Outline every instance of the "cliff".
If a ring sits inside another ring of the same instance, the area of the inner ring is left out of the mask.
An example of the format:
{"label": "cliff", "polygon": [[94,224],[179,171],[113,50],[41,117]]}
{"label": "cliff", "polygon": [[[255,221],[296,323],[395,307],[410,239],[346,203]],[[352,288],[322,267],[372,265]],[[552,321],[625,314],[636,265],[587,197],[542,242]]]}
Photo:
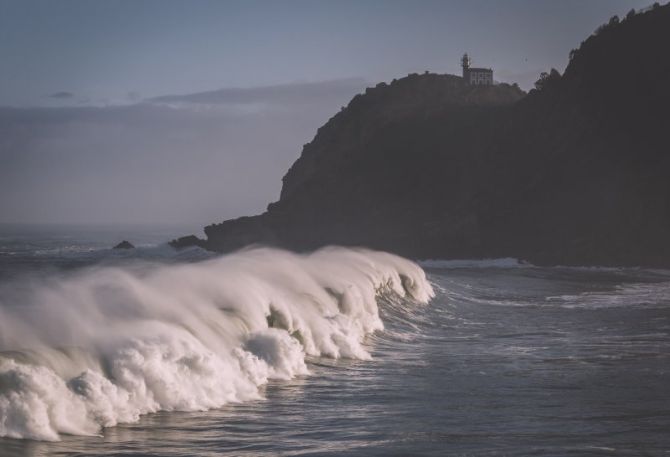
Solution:
{"label": "cliff", "polygon": [[194,244],[216,251],[229,251],[253,243],[272,244],[303,251],[328,244],[362,245],[417,258],[451,258],[516,257],[543,264],[577,264],[670,266],[670,152],[666,132],[670,130],[670,6],[663,6],[619,21],[614,19],[574,50],[564,76],[552,71],[527,96],[514,85],[479,87],[466,85],[460,77],[434,74],[413,75],[368,89],[321,127],[283,179],[281,197],[264,214],[207,226],[207,240],[183,239],[172,242],[175,247]]}

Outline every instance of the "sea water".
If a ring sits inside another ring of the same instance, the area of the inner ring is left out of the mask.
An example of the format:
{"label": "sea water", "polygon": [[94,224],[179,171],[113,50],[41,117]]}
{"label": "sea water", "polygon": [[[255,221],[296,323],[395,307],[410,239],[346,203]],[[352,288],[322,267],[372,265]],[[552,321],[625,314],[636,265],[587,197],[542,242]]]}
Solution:
{"label": "sea water", "polygon": [[[666,455],[670,450],[670,272],[661,270],[605,268],[541,268],[511,260],[413,262],[392,255],[360,249],[331,248],[303,255],[260,247],[221,257],[196,249],[176,253],[162,242],[169,238],[165,230],[12,229],[0,234],[0,436],[0,455],[529,455]],[[109,248],[125,237],[139,248],[123,252]]]}

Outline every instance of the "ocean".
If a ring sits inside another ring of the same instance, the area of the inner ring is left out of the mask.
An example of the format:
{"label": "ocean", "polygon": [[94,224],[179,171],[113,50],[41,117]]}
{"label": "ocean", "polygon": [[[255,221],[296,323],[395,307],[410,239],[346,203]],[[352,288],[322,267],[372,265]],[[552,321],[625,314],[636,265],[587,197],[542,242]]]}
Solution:
{"label": "ocean", "polygon": [[[575,455],[670,455],[670,271],[635,268],[538,267],[511,259],[418,262],[364,249],[328,248],[306,255],[259,247],[221,257],[198,249],[175,252],[163,242],[185,232],[167,228],[0,227],[0,456],[141,455],[178,456],[237,456],[292,455],[310,456]],[[125,238],[138,247],[127,251],[109,249]]]}

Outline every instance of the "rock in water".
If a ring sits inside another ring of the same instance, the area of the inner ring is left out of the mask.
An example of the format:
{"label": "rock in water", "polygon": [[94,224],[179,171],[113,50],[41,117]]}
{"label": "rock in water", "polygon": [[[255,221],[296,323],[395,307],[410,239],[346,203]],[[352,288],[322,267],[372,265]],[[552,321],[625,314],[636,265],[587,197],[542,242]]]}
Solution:
{"label": "rock in water", "polygon": [[113,249],[133,249],[136,247],[128,241],[127,240],[123,240],[123,241],[116,245]]}
{"label": "rock in water", "polygon": [[184,236],[173,240],[169,242],[169,245],[176,249],[180,249],[188,247],[196,246],[200,246],[202,242],[199,238],[194,235],[190,235],[188,236]]}

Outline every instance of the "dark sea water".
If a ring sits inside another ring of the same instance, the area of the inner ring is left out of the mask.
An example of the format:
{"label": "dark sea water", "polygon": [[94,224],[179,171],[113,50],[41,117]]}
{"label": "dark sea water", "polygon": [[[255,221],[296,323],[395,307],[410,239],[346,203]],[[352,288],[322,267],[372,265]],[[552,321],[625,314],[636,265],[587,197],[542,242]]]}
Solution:
{"label": "dark sea water", "polygon": [[[161,411],[141,416],[138,421],[102,429],[101,436],[80,436],[61,433],[59,442],[0,438],[0,456],[128,455],[203,456],[232,455],[400,455],[614,455],[619,456],[670,455],[670,272],[657,270],[592,268],[540,268],[505,260],[422,263],[436,295],[427,305],[389,293],[379,296],[379,314],[385,328],[364,338],[363,345],[372,360],[306,356],[307,374],[299,374],[290,379],[271,379],[260,387],[260,398],[203,411]],[[162,231],[127,232],[123,237],[142,246],[138,251],[118,253],[106,249],[119,238],[89,231],[49,237],[38,231],[17,237],[6,230],[0,242],[0,290],[6,294],[22,277],[46,277],[64,269],[76,272],[101,265],[126,266],[149,261],[164,264],[198,263],[210,255],[197,251],[176,254],[160,244]],[[8,382],[0,377],[0,421],[3,395],[11,395]]]}

